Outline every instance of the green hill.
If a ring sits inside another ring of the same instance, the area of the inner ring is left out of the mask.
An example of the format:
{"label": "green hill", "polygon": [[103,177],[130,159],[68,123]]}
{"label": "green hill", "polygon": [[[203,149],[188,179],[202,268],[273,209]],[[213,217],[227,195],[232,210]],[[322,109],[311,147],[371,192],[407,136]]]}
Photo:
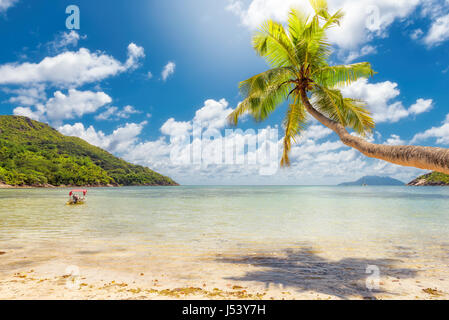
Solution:
{"label": "green hill", "polygon": [[409,183],[407,184],[410,186],[449,186],[449,175],[437,172],[433,172],[420,176]]}
{"label": "green hill", "polygon": [[364,185],[373,186],[404,186],[405,184],[401,181],[389,177],[371,176],[365,176],[356,181],[352,182],[347,182],[339,184],[341,186],[360,186]]}
{"label": "green hill", "polygon": [[25,117],[11,116],[0,116],[0,183],[16,186],[44,186],[48,185],[59,186],[63,185],[72,186],[94,186],[117,185],[125,186],[136,185],[178,185],[171,179],[161,175],[145,167],[131,164],[97,147],[91,145],[82,139],[64,136],[56,130],[48,125]]}

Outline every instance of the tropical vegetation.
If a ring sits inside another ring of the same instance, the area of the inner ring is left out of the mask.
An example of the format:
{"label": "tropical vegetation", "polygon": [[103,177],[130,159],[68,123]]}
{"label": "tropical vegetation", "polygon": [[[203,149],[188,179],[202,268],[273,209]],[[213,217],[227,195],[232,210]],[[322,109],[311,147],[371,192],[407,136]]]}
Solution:
{"label": "tropical vegetation", "polygon": [[415,179],[408,184],[408,185],[415,186],[449,186],[449,175],[438,172],[432,172],[420,176]]}
{"label": "tropical vegetation", "polygon": [[55,186],[68,185],[76,186],[129,185],[176,185],[176,182],[145,167],[131,164],[97,147],[91,145],[80,138],[64,136],[56,130],[48,125],[25,117],[9,116],[0,116],[0,182],[8,185],[19,186],[29,185],[34,186],[40,186],[51,185]]}

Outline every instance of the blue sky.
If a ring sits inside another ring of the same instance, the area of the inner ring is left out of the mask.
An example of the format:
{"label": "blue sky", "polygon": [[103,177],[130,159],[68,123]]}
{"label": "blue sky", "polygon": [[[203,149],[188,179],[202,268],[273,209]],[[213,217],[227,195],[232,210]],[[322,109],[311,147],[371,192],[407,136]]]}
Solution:
{"label": "blue sky", "polygon": [[[333,184],[367,174],[390,175],[406,181],[423,171],[412,168],[405,168],[366,158],[341,144],[333,133],[313,121],[292,152],[292,168],[279,170],[269,175],[261,175],[257,164],[216,164],[204,153],[201,163],[192,164],[189,155],[191,145],[182,138],[191,134],[194,122],[201,121],[205,132],[224,135],[226,127],[225,117],[242,99],[238,92],[238,82],[266,69],[268,65],[251,50],[251,34],[264,19],[271,18],[284,22],[289,7],[298,6],[310,11],[306,0],[192,0],[188,2],[139,0],[127,1],[52,1],[0,0],[0,100],[1,114],[25,115],[50,124],[65,134],[78,136],[132,162],[146,165],[185,184]],[[378,1],[330,0],[329,4],[331,11],[342,7],[347,14],[340,28],[328,35],[336,50],[331,61],[338,64],[369,60],[378,73],[372,79],[359,81],[343,91],[349,96],[365,99],[377,122],[376,130],[371,140],[377,143],[426,145],[446,147],[449,143],[449,90],[449,0]],[[279,108],[267,122],[257,124],[249,118],[240,125],[241,129],[277,129],[281,142],[284,107]],[[76,4],[80,10],[80,30],[66,29],[66,8]],[[222,147],[225,137],[205,142],[204,151]],[[234,133],[233,139],[257,139],[257,132]],[[242,151],[251,160],[251,149]]]}

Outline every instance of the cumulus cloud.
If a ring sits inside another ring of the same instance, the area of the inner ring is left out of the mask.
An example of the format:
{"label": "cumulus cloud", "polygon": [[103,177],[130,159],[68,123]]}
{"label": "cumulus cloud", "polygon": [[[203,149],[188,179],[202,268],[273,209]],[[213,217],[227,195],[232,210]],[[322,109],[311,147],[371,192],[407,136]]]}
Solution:
{"label": "cumulus cloud", "polygon": [[434,21],[433,22],[429,31],[427,35],[425,36],[424,41],[428,46],[436,46],[449,39],[449,14],[447,14],[447,15],[439,17]]}
{"label": "cumulus cloud", "polygon": [[78,45],[79,40],[88,38],[86,37],[88,36],[80,36],[79,33],[74,30],[73,30],[69,32],[62,32],[56,36],[55,40],[50,42],[48,45],[51,51],[55,51],[56,52],[62,49],[66,49],[69,47],[77,47]]}
{"label": "cumulus cloud", "polygon": [[182,137],[189,134],[192,128],[192,123],[189,121],[177,121],[173,118],[170,118],[163,124],[160,130],[163,134],[171,137],[174,139],[179,138],[177,137]]}
{"label": "cumulus cloud", "polygon": [[90,52],[87,48],[82,48],[75,52],[71,51],[64,52],[52,57],[47,57],[38,63],[12,63],[0,65],[0,85],[23,85],[41,83],[48,83],[59,86],[80,86],[84,84],[99,81],[111,76],[116,75],[127,70],[135,67],[139,58],[144,57],[143,48],[139,47],[132,43],[128,47],[128,59],[124,65],[111,56],[98,52]]}
{"label": "cumulus cloud", "polygon": [[174,74],[176,66],[177,65],[173,62],[171,61],[167,63],[167,64],[163,69],[163,70],[161,74],[163,82],[164,81],[166,81],[170,76]]}
{"label": "cumulus cloud", "polygon": [[72,119],[81,117],[86,114],[93,113],[103,106],[113,101],[108,95],[103,92],[81,91],[74,89],[70,89],[66,95],[60,91],[56,91],[53,97],[48,100],[45,104],[38,104],[33,109],[30,107],[18,107],[13,110],[15,115],[21,115],[30,117],[30,118],[42,121],[48,121],[57,123],[66,119]]}
{"label": "cumulus cloud", "polygon": [[377,51],[376,47],[369,45],[364,45],[360,50],[356,50],[350,51],[344,59],[345,63],[350,63],[357,59],[358,59],[364,56],[377,53]]}
{"label": "cumulus cloud", "polygon": [[126,69],[130,69],[133,70],[137,68],[139,63],[140,59],[145,57],[144,48],[138,46],[134,43],[130,43],[128,47],[128,58],[125,64]]}
{"label": "cumulus cloud", "polygon": [[58,131],[65,135],[78,137],[94,145],[115,153],[122,153],[129,149],[131,145],[135,144],[143,128],[148,123],[143,122],[141,123],[128,123],[124,126],[118,128],[108,135],[102,131],[98,131],[92,126],[85,128],[82,123],[76,123],[72,125],[67,124],[58,128]]}
{"label": "cumulus cloud", "polygon": [[393,134],[386,140],[387,141],[383,144],[390,145],[404,145],[405,143],[405,141],[400,138],[400,136]]}
{"label": "cumulus cloud", "polygon": [[16,3],[19,1],[17,0],[0,0],[0,13],[5,12]]}
{"label": "cumulus cloud", "polygon": [[[153,140],[142,141],[139,137],[144,124],[128,124],[119,128],[109,135],[90,127],[86,128],[82,124],[66,125],[58,129],[63,133],[78,136],[96,145],[115,153],[128,161],[150,167],[173,178],[181,183],[230,184],[267,183],[282,184],[328,184],[337,183],[345,179],[357,178],[365,174],[377,174],[390,175],[405,181],[421,172],[412,168],[405,168],[366,158],[356,151],[345,146],[328,128],[313,122],[298,139],[291,152],[292,167],[284,170],[278,170],[268,177],[262,176],[260,159],[264,159],[267,150],[278,150],[274,159],[277,169],[282,149],[282,132],[278,135],[270,136],[270,129],[278,133],[278,128],[268,126],[257,131],[250,129],[244,131],[237,129],[224,132],[226,125],[225,119],[231,109],[225,99],[217,100],[209,99],[196,111],[191,120],[185,121],[170,118],[160,128],[161,136]],[[384,143],[397,144],[401,141],[399,136],[393,135]],[[371,141],[380,140],[380,136],[371,137]],[[216,133],[209,135],[207,131]]]}
{"label": "cumulus cloud", "polygon": [[412,105],[409,109],[409,113],[416,114],[420,114],[429,111],[433,106],[433,100],[431,99],[423,99],[421,98],[417,100],[415,104]]}
{"label": "cumulus cloud", "polygon": [[199,123],[206,128],[206,131],[214,130],[218,130],[224,128],[227,123],[227,117],[233,110],[225,99],[222,99],[218,101],[212,99],[208,99],[210,100],[206,100],[203,107],[196,111],[193,121]]}
{"label": "cumulus cloud", "polygon": [[37,104],[33,110],[29,107],[17,107],[13,110],[13,114],[19,116],[24,116],[34,120],[41,121],[42,121],[46,111],[44,105],[40,104]]}
{"label": "cumulus cloud", "polygon": [[436,139],[436,143],[444,145],[448,145],[449,143],[449,114],[448,114],[440,127],[433,127],[421,133],[416,134],[413,138],[411,142],[411,143],[415,143],[426,140],[432,138]]}
{"label": "cumulus cloud", "polygon": [[8,99],[10,103],[19,105],[24,106],[30,106],[38,104],[47,99],[46,97],[45,86],[41,84],[36,85],[31,87],[15,89],[11,89],[7,88],[3,89],[4,92],[13,96]]}
{"label": "cumulus cloud", "polygon": [[112,120],[125,119],[129,118],[132,114],[136,114],[141,113],[141,112],[137,110],[132,106],[128,105],[121,109],[121,110],[117,107],[112,106],[112,107],[107,108],[107,110],[101,113],[95,117],[95,119],[100,120]]}
{"label": "cumulus cloud", "polygon": [[424,33],[421,29],[417,28],[419,29],[415,29],[410,35],[411,39],[416,40],[418,40]]}
{"label": "cumulus cloud", "polygon": [[300,141],[314,140],[318,140],[329,136],[332,132],[331,130],[326,127],[319,125],[314,124],[314,125],[309,126],[305,131],[306,132],[301,133],[300,137]]}
{"label": "cumulus cloud", "polygon": [[[355,179],[366,174],[376,174],[389,175],[405,181],[421,172],[416,169],[402,167],[366,158],[356,151],[345,146],[338,139],[328,128],[313,122],[299,138],[291,152],[292,167],[284,170],[276,170],[273,175],[265,176],[261,174],[261,165],[258,161],[265,158],[266,150],[278,150],[274,160],[277,166],[280,159],[283,139],[282,135],[270,136],[270,130],[277,132],[278,128],[266,127],[259,130],[231,130],[224,133],[226,126],[225,118],[232,109],[224,98],[218,101],[210,99],[205,101],[189,121],[180,121],[174,118],[168,119],[160,128],[161,136],[153,140],[144,141],[139,138],[146,123],[128,123],[107,134],[91,126],[87,127],[80,123],[62,126],[57,129],[63,134],[77,136],[91,143],[116,154],[128,161],[150,167],[182,183],[207,184],[246,184],[261,183],[284,184],[331,184],[340,182],[344,179]],[[401,141],[399,136],[393,135],[384,143],[397,144]],[[206,131],[215,131],[214,135],[209,135]]]}
{"label": "cumulus cloud", "polygon": [[416,115],[430,110],[433,105],[432,99],[418,99],[409,109],[405,108],[402,102],[393,100],[397,98],[400,94],[397,83],[388,81],[376,83],[369,83],[367,78],[363,78],[356,81],[349,86],[342,89],[343,94],[348,97],[360,99],[366,102],[372,114],[375,121],[379,123],[384,122],[396,122],[411,115]]}

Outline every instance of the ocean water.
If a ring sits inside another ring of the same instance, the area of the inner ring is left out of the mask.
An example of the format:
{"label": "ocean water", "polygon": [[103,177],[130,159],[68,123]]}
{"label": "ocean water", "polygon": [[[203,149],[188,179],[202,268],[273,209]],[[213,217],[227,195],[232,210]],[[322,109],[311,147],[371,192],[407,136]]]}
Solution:
{"label": "ocean water", "polygon": [[[205,187],[184,186],[180,187],[149,187],[97,188],[89,190],[87,204],[80,206],[65,206],[69,189],[0,189],[0,251],[18,250],[30,261],[33,257],[42,262],[70,257],[72,262],[129,270],[151,265],[155,268],[176,274],[191,271],[190,277],[194,278],[203,272],[201,266],[213,262],[218,270],[227,263],[252,263],[259,266],[265,266],[250,258],[258,256],[285,257],[274,261],[266,261],[272,269],[285,263],[286,271],[308,276],[305,267],[297,269],[294,265],[305,263],[319,273],[337,276],[353,265],[379,264],[386,267],[397,262],[403,269],[396,269],[396,274],[408,269],[408,274],[419,272],[447,272],[449,253],[449,188],[437,187],[366,187],[246,186]],[[4,265],[0,260],[0,272],[8,273],[21,263]]]}

